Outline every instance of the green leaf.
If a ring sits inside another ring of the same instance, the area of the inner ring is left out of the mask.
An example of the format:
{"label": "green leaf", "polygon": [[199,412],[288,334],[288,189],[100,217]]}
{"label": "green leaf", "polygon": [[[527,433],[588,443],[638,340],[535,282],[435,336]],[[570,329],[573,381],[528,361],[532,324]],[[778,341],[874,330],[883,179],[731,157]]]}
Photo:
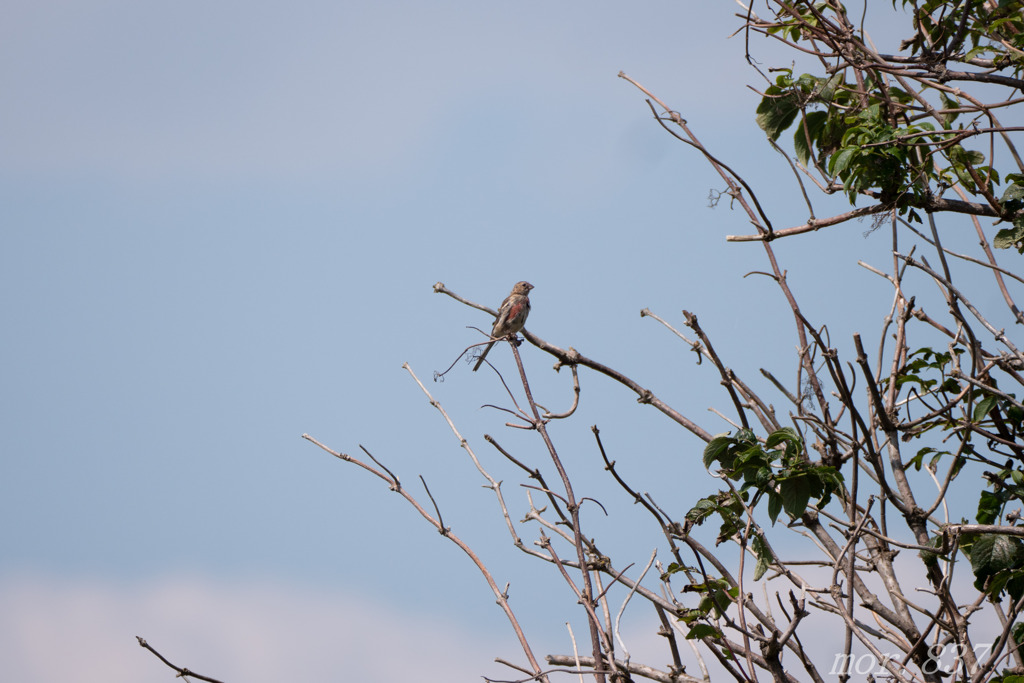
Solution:
{"label": "green leaf", "polygon": [[997,572],[1017,568],[1024,559],[1024,545],[1019,538],[998,534],[986,534],[978,537],[972,544],[970,559],[971,565],[976,577],[981,579],[991,576]]}
{"label": "green leaf", "polygon": [[846,171],[849,166],[853,162],[860,151],[858,147],[845,147],[836,154],[832,156],[829,162],[829,172],[833,175],[839,175]]}
{"label": "green leaf", "polygon": [[964,61],[968,61],[977,57],[984,54],[992,52],[991,46],[983,45],[975,47],[966,53],[967,54],[963,57]]}
{"label": "green leaf", "polygon": [[1003,505],[1003,501],[1001,497],[991,491],[983,490],[980,494],[977,512],[976,519],[979,524],[991,524],[995,522],[998,517]]}
{"label": "green leaf", "polygon": [[765,442],[765,447],[770,449],[781,443],[790,443],[799,446],[801,445],[801,438],[794,428],[790,427],[784,427],[768,436]]}
{"label": "green leaf", "polygon": [[1019,201],[1024,200],[1024,186],[1014,183],[1007,187],[1001,199],[1003,203],[1014,201]]}
{"label": "green leaf", "polygon": [[976,423],[982,422],[995,405],[997,400],[996,396],[990,395],[979,401],[975,408],[972,417],[972,421]]}
{"label": "green leaf", "polygon": [[[1019,243],[1024,242],[1024,226],[1016,226],[1016,220],[1014,228],[1008,228],[999,230],[993,240],[993,246],[1000,249],[1006,249],[1014,247]],[[1020,253],[1024,253],[1024,248],[1022,248]]]}
{"label": "green leaf", "polygon": [[755,581],[760,580],[771,565],[774,557],[767,543],[759,536],[755,536],[752,540],[752,548],[757,559],[754,571],[753,578]]}
{"label": "green leaf", "polygon": [[704,498],[697,501],[696,505],[687,512],[685,516],[687,520],[691,521],[701,526],[705,520],[719,508],[718,504],[709,498]]}
{"label": "green leaf", "polygon": [[687,624],[689,624],[706,615],[698,609],[685,609],[678,614],[679,620]]}
{"label": "green leaf", "polygon": [[1024,638],[1024,622],[1017,622],[1013,627],[1011,632],[1015,641],[1019,644]]}
{"label": "green leaf", "polygon": [[801,165],[807,166],[812,154],[811,144],[817,144],[820,150],[822,146],[822,138],[828,118],[826,112],[816,111],[806,114],[794,132],[794,147]]}
{"label": "green leaf", "polygon": [[792,518],[799,518],[807,508],[811,496],[820,491],[820,486],[816,486],[817,482],[808,476],[797,476],[782,480],[780,490],[784,509]]}
{"label": "green leaf", "polygon": [[747,447],[737,453],[732,466],[737,469],[745,467],[757,467],[767,463],[764,451],[758,443]]}
{"label": "green leaf", "polygon": [[700,623],[692,626],[686,636],[686,639],[694,640],[706,637],[717,638],[721,638],[722,634],[719,630],[708,624]]}
{"label": "green leaf", "polygon": [[735,440],[738,442],[749,444],[757,444],[757,439],[756,435],[751,429],[741,429],[736,432]]}
{"label": "green leaf", "polygon": [[984,154],[975,150],[967,150],[960,145],[956,145],[947,152],[950,160],[958,164],[975,166],[983,163],[985,159]]}
{"label": "green leaf", "polygon": [[[812,155],[811,145],[813,141],[813,137],[810,142],[808,141],[809,135],[809,131],[805,130],[806,118],[803,123],[797,126],[793,137],[794,147],[799,163],[806,167]],[[817,114],[822,112],[813,112]]]}
{"label": "green leaf", "polygon": [[763,129],[770,139],[777,140],[780,134],[792,124],[799,110],[796,93],[789,91],[779,95],[766,95],[758,106],[756,120],[758,125]]}
{"label": "green leaf", "polygon": [[948,393],[959,393],[961,387],[958,381],[952,378],[946,378],[940,386],[941,390]]}
{"label": "green leaf", "polygon": [[[960,103],[955,98],[951,97],[942,91],[939,91],[939,95],[943,105],[943,109],[951,110],[960,108]],[[947,127],[951,124],[959,117],[959,113],[952,112],[945,114]]]}
{"label": "green leaf", "polygon": [[1005,584],[1005,591],[1016,604],[1024,594],[1024,573],[1019,569],[1009,572],[1009,577]]}
{"label": "green leaf", "polygon": [[782,496],[773,491],[769,492],[768,505],[768,513],[773,526],[774,525],[782,508],[782,502],[783,504]]}
{"label": "green leaf", "polygon": [[916,471],[920,471],[923,464],[923,457],[928,454],[936,452],[936,449],[929,447],[926,447],[919,449],[916,455],[907,461],[907,466],[913,466]]}
{"label": "green leaf", "polygon": [[816,94],[815,101],[823,103],[830,103],[835,97],[837,91],[843,83],[843,73],[840,71],[827,80],[821,79],[816,79],[821,88]]}
{"label": "green leaf", "polygon": [[706,468],[710,468],[711,464],[720,460],[723,453],[727,452],[729,446],[734,443],[734,439],[726,435],[720,435],[713,438],[706,446],[703,453],[703,461]]}

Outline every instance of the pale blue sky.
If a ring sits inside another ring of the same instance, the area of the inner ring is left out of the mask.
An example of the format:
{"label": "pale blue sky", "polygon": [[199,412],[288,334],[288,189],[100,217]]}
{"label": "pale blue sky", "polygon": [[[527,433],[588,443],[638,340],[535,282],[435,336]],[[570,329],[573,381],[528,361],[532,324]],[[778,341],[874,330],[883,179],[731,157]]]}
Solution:
{"label": "pale blue sky", "polygon": [[[569,647],[546,607],[573,603],[554,576],[511,550],[493,502],[448,429],[401,366],[408,361],[505,485],[515,518],[525,510],[520,478],[480,438],[491,432],[528,460],[543,457],[535,436],[505,429],[503,415],[478,406],[505,400],[493,375],[459,364],[443,384],[429,381],[479,337],[465,326],[490,327],[485,316],[431,292],[437,281],[493,308],[520,278],[534,283],[531,331],[621,369],[716,432],[729,429],[705,409],[726,404],[710,368],[639,311],[646,306],[681,327],[680,308],[695,311],[733,367],[748,373],[770,363],[790,378],[791,315],[766,279],[741,275],[764,267],[759,246],[726,244],[724,236],[751,231],[741,212],[708,208],[708,190],[723,188],[706,163],[655,125],[640,93],[615,75],[623,69],[679,109],[708,147],[746,176],[780,224],[801,224],[807,211],[786,191],[792,175],[753,123],[757,75],[745,65],[734,3],[206,2],[145,3],[9,2],[0,25],[0,299],[4,320],[0,500],[0,658],[15,680],[172,680],[172,673],[134,644],[140,634],[180,664],[225,680],[274,680],[303,661],[305,680],[338,680],[356,658],[388,657],[390,667],[360,669],[358,680],[452,680],[451,659],[462,661],[459,675],[506,674],[491,659],[519,654],[486,586],[466,560],[381,485],[299,439],[304,432],[353,455],[362,443],[418,492],[417,475],[425,475],[451,526],[481,549],[546,648]],[[588,427],[597,423],[620,466],[680,515],[705,486],[697,441],[606,380],[584,372],[581,414],[551,430],[584,490],[627,517],[593,522],[642,564],[659,538],[625,531],[623,519],[640,519],[603,473]],[[810,314],[835,303],[851,315],[834,323],[846,341],[862,305],[889,301],[889,290],[854,263],[885,253],[887,237],[864,238],[858,225],[778,247]],[[562,407],[571,400],[566,375],[550,377],[550,358],[523,347],[543,402]],[[57,657],[64,644],[82,648],[73,661]],[[834,292],[820,289],[823,276],[843,283]],[[412,643],[427,630],[438,644]],[[493,359],[509,368],[508,350]]]}

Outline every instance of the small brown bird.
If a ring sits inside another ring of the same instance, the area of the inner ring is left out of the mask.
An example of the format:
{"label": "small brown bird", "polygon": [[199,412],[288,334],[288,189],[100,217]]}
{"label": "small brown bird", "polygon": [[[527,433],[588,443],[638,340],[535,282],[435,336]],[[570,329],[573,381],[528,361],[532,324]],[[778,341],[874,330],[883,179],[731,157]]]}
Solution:
{"label": "small brown bird", "polygon": [[[495,340],[499,340],[520,331],[523,327],[530,311],[531,305],[527,294],[535,287],[526,281],[520,281],[514,285],[511,293],[500,305],[497,318],[492,329],[491,337]],[[484,349],[473,368],[473,372],[479,369],[487,354],[496,342],[492,340]]]}

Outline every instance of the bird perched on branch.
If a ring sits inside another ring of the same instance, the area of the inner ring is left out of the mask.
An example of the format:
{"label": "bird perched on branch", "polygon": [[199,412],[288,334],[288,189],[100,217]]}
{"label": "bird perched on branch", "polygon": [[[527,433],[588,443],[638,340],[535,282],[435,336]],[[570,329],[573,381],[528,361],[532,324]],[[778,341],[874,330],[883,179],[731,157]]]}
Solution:
{"label": "bird perched on branch", "polygon": [[484,349],[473,368],[475,372],[481,365],[496,341],[518,332],[523,328],[531,307],[528,294],[535,287],[526,281],[520,281],[514,285],[511,293],[500,305],[497,318],[492,329],[491,336],[493,340]]}

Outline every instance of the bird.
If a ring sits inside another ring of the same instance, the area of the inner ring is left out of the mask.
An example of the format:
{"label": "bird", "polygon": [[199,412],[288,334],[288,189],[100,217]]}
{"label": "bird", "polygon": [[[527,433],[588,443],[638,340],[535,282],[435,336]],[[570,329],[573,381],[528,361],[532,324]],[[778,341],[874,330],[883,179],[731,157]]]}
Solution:
{"label": "bird", "polygon": [[499,308],[498,315],[491,332],[492,341],[485,347],[473,368],[474,373],[479,368],[496,341],[519,332],[523,327],[531,308],[528,294],[535,287],[526,281],[520,281],[515,284],[509,296],[504,299]]}

